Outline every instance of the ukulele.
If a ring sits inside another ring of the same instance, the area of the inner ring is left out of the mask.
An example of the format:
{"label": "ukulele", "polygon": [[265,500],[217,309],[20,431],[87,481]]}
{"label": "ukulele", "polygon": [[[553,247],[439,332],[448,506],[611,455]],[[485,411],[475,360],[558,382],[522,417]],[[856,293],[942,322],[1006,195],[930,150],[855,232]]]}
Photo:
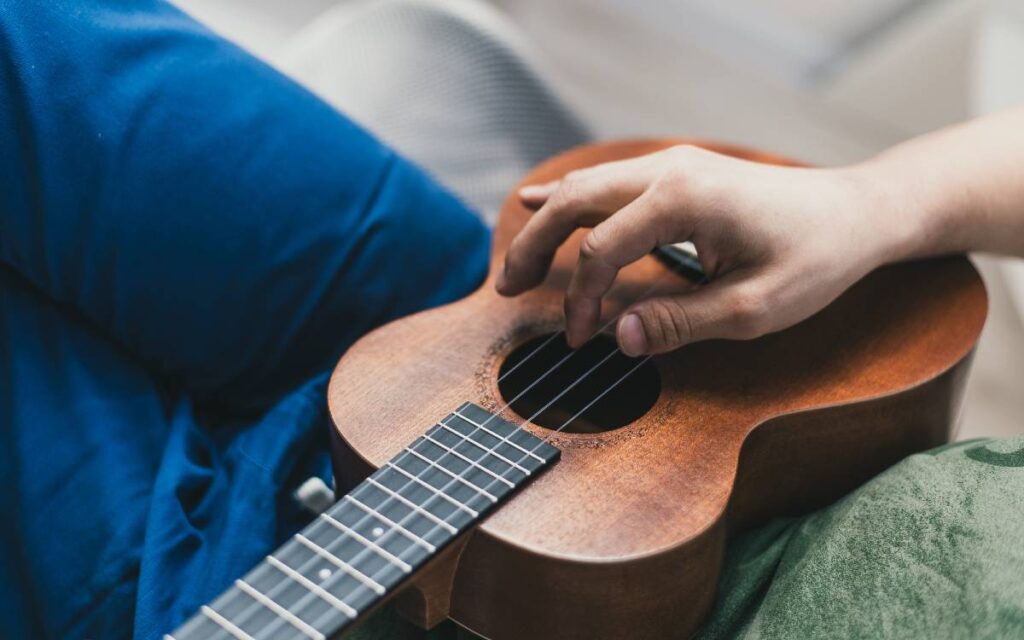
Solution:
{"label": "ukulele", "polygon": [[[887,266],[871,273],[817,315],[787,330],[749,341],[706,341],[653,357],[630,359],[618,352],[610,333],[618,313],[642,297],[699,287],[700,273],[674,252],[646,258],[624,269],[604,303],[605,329],[574,353],[562,340],[562,298],[584,231],[577,231],[558,252],[545,284],[514,299],[497,296],[490,279],[464,300],[389,323],[362,338],[341,358],[328,389],[337,502],[167,638],[332,638],[342,633],[387,600],[425,629],[448,618],[489,639],[682,638],[694,632],[713,603],[718,573],[728,535],[777,515],[802,513],[826,505],[906,456],[946,442],[956,419],[971,355],[986,316],[986,293],[976,270],[961,256]],[[537,167],[523,183],[551,181],[576,168],[652,152],[679,141],[603,143],[571,150]],[[530,215],[513,194],[504,204],[494,238],[491,273],[502,266],[506,247]],[[716,151],[758,161],[791,164],[783,159],[728,146],[704,145]]]}

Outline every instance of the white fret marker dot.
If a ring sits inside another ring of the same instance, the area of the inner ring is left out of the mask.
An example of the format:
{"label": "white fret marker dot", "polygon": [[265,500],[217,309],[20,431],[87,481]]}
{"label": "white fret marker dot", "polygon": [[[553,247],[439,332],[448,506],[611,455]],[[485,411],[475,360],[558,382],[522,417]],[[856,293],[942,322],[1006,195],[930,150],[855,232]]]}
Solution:
{"label": "white fret marker dot", "polygon": [[325,580],[329,578],[332,574],[331,570],[327,568],[323,568],[318,571],[318,576],[320,580]]}
{"label": "white fret marker dot", "polygon": [[374,537],[379,537],[384,534],[384,532],[383,528],[379,527],[374,527],[371,532]]}

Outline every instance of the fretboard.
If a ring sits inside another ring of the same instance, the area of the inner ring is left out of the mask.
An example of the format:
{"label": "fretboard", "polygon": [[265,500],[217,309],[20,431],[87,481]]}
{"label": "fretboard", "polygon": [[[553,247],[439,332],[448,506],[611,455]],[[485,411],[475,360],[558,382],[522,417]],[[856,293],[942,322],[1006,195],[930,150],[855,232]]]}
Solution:
{"label": "fretboard", "polygon": [[471,403],[466,403],[426,432],[311,523],[168,637],[174,640],[294,638],[327,639],[344,630],[380,600],[390,594],[428,560],[559,457],[559,450],[533,435]]}

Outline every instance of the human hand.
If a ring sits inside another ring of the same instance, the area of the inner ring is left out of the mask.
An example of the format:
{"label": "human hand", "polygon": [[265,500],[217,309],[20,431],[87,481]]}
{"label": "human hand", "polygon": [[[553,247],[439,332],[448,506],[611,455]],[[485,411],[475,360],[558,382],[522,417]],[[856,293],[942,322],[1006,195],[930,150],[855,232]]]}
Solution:
{"label": "human hand", "polygon": [[543,281],[557,248],[579,227],[593,227],[581,243],[579,260],[566,292],[565,303],[567,341],[577,348],[599,328],[601,301],[621,268],[647,255],[656,246],[692,240],[710,282],[706,286],[678,295],[649,298],[632,304],[617,322],[617,340],[624,353],[633,356],[669,351],[691,342],[713,338],[750,339],[791,326],[818,311],[875,267],[898,256],[911,225],[886,212],[869,173],[855,169],[816,169],[781,167],[740,160],[691,146],[678,146],[634,159],[612,162],[573,172],[560,181],[522,188],[520,196],[525,204],[538,210],[511,243],[506,255],[504,272],[498,275],[497,290],[506,297],[520,294]]}

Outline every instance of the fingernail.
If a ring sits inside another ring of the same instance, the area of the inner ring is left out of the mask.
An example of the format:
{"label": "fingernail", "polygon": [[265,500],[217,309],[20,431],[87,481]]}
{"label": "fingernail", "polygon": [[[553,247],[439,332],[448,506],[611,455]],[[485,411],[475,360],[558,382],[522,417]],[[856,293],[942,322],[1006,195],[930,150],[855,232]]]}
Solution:
{"label": "fingernail", "polygon": [[636,357],[645,354],[647,350],[647,342],[642,323],[639,317],[635,314],[631,313],[622,318],[619,323],[617,332],[620,347],[624,354],[631,357]]}
{"label": "fingernail", "polygon": [[550,194],[552,190],[552,184],[544,184],[542,185],[529,185],[522,187],[519,191],[519,196],[525,200],[542,200],[547,198]]}

